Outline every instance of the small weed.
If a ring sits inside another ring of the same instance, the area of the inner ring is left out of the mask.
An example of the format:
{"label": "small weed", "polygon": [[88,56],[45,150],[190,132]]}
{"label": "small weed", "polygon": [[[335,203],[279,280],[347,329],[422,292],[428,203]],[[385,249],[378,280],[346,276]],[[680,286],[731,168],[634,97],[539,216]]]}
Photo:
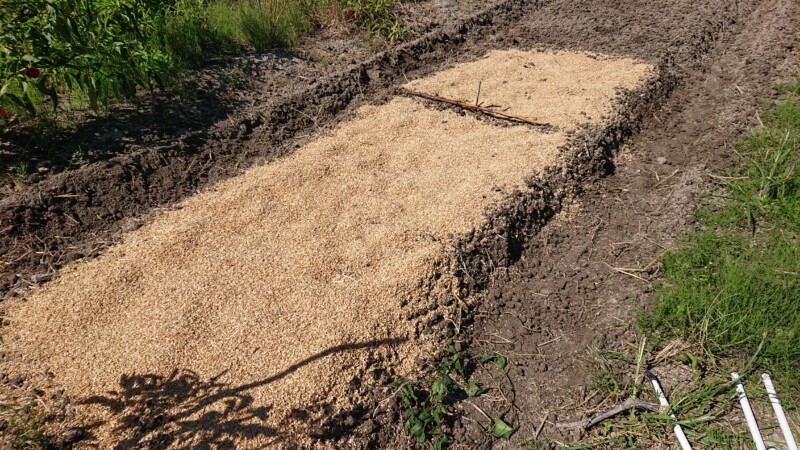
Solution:
{"label": "small weed", "polygon": [[[425,381],[412,381],[405,379],[398,380],[400,399],[405,408],[406,420],[404,424],[404,430],[420,444],[428,444],[431,448],[438,450],[446,447],[453,442],[453,437],[444,430],[448,420],[451,416],[451,408],[454,403],[476,397],[485,393],[488,389],[470,378],[470,367],[491,362],[495,362],[501,370],[508,364],[505,356],[496,353],[480,358],[475,358],[467,351],[458,351],[450,345],[448,355],[437,364],[435,372]],[[489,422],[487,431],[495,438],[508,439],[516,430],[500,416],[492,417],[481,411]]]}
{"label": "small weed", "polygon": [[28,164],[25,162],[19,162],[14,168],[14,173],[17,178],[21,180],[23,180],[27,177],[29,168]]}
{"label": "small weed", "polygon": [[5,400],[10,400],[5,398],[0,406],[0,419],[4,427],[0,436],[0,443],[6,448],[17,450],[30,450],[48,448],[48,439],[40,432],[44,421],[44,413],[38,409],[32,401],[24,400],[20,401],[16,400],[11,401],[14,405],[5,404]]}
{"label": "small weed", "polygon": [[529,439],[531,440],[524,441],[521,445],[521,447],[525,450],[544,450],[545,447],[535,439]]}
{"label": "small weed", "polygon": [[393,42],[402,38],[412,30],[401,23],[399,19],[394,13],[394,0],[347,0],[347,6],[346,19],[353,21],[370,34],[379,36]]}
{"label": "small weed", "polygon": [[[466,381],[466,374],[465,369],[468,353],[463,351],[457,351],[451,345],[450,350],[450,356],[440,361],[430,382],[425,388],[419,383],[402,379],[397,382],[401,385],[400,395],[401,401],[406,408],[406,420],[404,426],[405,431],[421,444],[429,442],[432,448],[438,450],[453,442],[453,438],[442,430],[442,426],[449,413],[447,405],[462,390],[451,375],[456,375]],[[473,387],[473,392],[477,393],[479,388]]]}

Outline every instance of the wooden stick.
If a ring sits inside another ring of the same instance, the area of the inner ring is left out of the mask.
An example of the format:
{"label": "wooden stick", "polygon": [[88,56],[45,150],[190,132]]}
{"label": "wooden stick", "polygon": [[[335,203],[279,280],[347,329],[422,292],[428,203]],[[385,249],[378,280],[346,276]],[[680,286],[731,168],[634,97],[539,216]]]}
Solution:
{"label": "wooden stick", "polygon": [[644,278],[634,274],[622,268],[620,268],[614,267],[609,264],[605,262],[603,262],[606,266],[615,271],[620,273],[640,280],[649,283],[649,281],[648,280]]}
{"label": "wooden stick", "polygon": [[549,411],[546,411],[544,416],[539,426],[536,430],[535,432],[534,439],[538,439],[539,436],[544,427],[547,422],[548,414],[549,416]]}
{"label": "wooden stick", "polygon": [[625,411],[636,408],[645,409],[654,412],[661,412],[661,407],[657,404],[640,400],[639,399],[629,398],[628,400],[610,409],[587,421],[580,421],[556,424],[558,428],[566,429],[573,428],[579,428],[588,429],[597,424],[605,420]]}
{"label": "wooden stick", "polygon": [[524,118],[507,114],[485,107],[471,104],[459,101],[427,94],[424,93],[406,89],[405,92],[409,95],[418,97],[432,101],[443,103],[462,108],[467,110],[484,114],[495,118],[512,122],[541,127],[546,126],[551,126],[550,124],[546,123],[535,122]]}

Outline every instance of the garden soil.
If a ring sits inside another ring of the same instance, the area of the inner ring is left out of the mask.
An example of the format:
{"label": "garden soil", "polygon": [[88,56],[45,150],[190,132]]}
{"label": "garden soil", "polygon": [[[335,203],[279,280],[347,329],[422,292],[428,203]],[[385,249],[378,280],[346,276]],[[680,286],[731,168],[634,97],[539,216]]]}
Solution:
{"label": "garden soil", "polygon": [[[478,79],[486,81],[487,101],[529,112],[562,131],[525,126],[501,126],[447,109],[439,111],[411,98],[397,97],[382,105],[361,107],[352,118],[286,157],[234,177],[160,215],[99,258],[66,266],[55,281],[29,293],[8,312],[4,348],[15,360],[14,371],[33,383],[40,377],[75,401],[80,425],[92,434],[83,441],[107,448],[124,445],[179,447],[234,443],[238,448],[289,447],[313,443],[321,417],[351,410],[363,401],[357,386],[375,360],[392,361],[394,374],[411,375],[420,356],[437,350],[430,336],[420,335],[407,314],[429,294],[422,287],[447,256],[452,239],[482,226],[486,212],[525,185],[525,178],[558,164],[559,151],[578,124],[603,126],[619,90],[633,90],[652,77],[651,65],[585,53],[496,51],[473,63],[458,65],[422,82],[419,88],[440,91]],[[534,107],[516,97],[523,94],[540,106]],[[503,66],[501,73],[485,71],[490,66]],[[325,405],[326,409],[310,414],[313,405]]]}
{"label": "garden soil", "polygon": [[[651,263],[691,222],[696,193],[715,187],[709,174],[737,161],[731,144],[758,122],[759,99],[777,95],[771,86],[797,66],[800,4],[793,0],[631,0],[529,0],[506,0],[468,17],[445,21],[418,38],[324,75],[306,63],[290,74],[314,82],[290,83],[285,92],[231,109],[227,105],[215,125],[155,144],[131,148],[129,153],[52,176],[0,201],[0,246],[4,267],[0,288],[8,298],[19,297],[51,278],[73,260],[91,259],[119,242],[137,228],[193,194],[219,186],[248,167],[277,161],[348,119],[364,104],[382,105],[396,93],[394,88],[460,63],[478,62],[489,50],[546,48],[586,51],[633,58],[656,65],[665,60],[678,78],[667,83],[669,97],[643,116],[641,134],[633,137],[639,126],[619,127],[605,144],[587,146],[588,158],[564,161],[578,176],[533,182],[549,193],[568,191],[571,195],[539,195],[526,214],[502,219],[517,227],[512,256],[463,275],[461,282],[477,277],[472,296],[461,298],[478,309],[465,316],[458,343],[509,354],[519,430],[510,441],[495,442],[497,448],[516,448],[534,437],[547,449],[556,441],[575,441],[576,435],[561,435],[553,423],[578,419],[604,401],[584,388],[588,379],[581,369],[585,346],[597,339],[621,342],[637,338],[630,334],[631,311],[647,302],[659,266]],[[311,437],[323,445],[344,448],[414,448],[415,442],[405,434],[393,375],[380,361],[400,361],[394,351],[408,345],[391,339],[376,350],[365,350],[358,343],[326,349],[301,361],[285,362],[283,371],[258,378],[267,384],[231,385],[222,373],[208,378],[186,370],[126,375],[87,406],[114,416],[120,433],[127,433],[119,448],[164,448],[205,433],[207,443],[230,448],[238,433],[251,437],[279,436],[287,423],[306,424]],[[341,413],[328,407],[339,400],[332,391],[326,400],[289,411],[290,421],[276,425],[270,406],[254,408],[251,392],[328,357],[340,358],[352,351],[370,353],[364,358],[374,370],[347,381],[350,393],[369,400]],[[50,408],[54,428],[81,420],[68,396],[37,391],[31,383],[2,373],[3,388],[26,390]],[[444,426],[457,437],[454,449],[493,445],[477,424],[484,419],[471,407],[456,406],[455,420]],[[97,434],[99,423],[81,430],[67,429],[54,440],[63,444]],[[465,76],[464,100],[472,101],[478,82]],[[484,252],[490,239],[469,240],[474,254]],[[475,404],[491,414],[495,405],[478,398]],[[634,269],[644,282],[612,268]],[[243,278],[234,288],[245,289],[254,280]],[[307,447],[283,438],[283,446]],[[407,316],[422,331],[416,313]],[[354,274],[342,273],[342,282],[350,281]],[[170,415],[178,404],[185,414]],[[130,345],[119,351],[140,351]],[[119,320],[120,330],[132,327]]]}
{"label": "garden soil", "polygon": [[[581,432],[559,430],[557,423],[587,419],[614,405],[591,388],[592,380],[588,373],[590,347],[600,347],[633,353],[642,338],[635,333],[636,314],[652,302],[652,292],[661,280],[659,259],[694,222],[693,210],[721,185],[712,175],[723,173],[741,160],[734,143],[760,124],[758,116],[779,93],[773,87],[798,72],[800,31],[800,3],[791,0],[739,1],[727,24],[695,47],[672,44],[667,48],[685,70],[682,81],[660,108],[651,114],[640,132],[620,149],[606,177],[590,180],[576,199],[565,205],[565,210],[530,241],[517,263],[497,273],[476,302],[481,305],[473,315],[475,320],[462,335],[463,345],[485,352],[497,351],[508,356],[519,429],[509,442],[494,442],[494,449],[519,448],[528,441],[547,449],[563,448],[557,442],[576,442]],[[597,11],[614,11],[615,1],[565,7],[558,1],[525,26],[534,34],[556,42],[580,33],[584,40],[618,48],[622,45],[655,45],[670,39],[650,34],[650,25],[684,13],[688,20],[681,28],[685,44],[704,33],[688,19],[718,3],[708,2],[657,12],[646,2],[630,2],[613,17]],[[458,442],[452,448],[477,448],[486,443],[486,436],[476,423],[484,418],[470,405],[461,406],[453,430]],[[637,448],[675,448],[676,442],[637,442]],[[498,404],[476,398],[476,404],[492,415],[502,410]],[[664,364],[651,369],[665,380],[677,379]],[[395,437],[387,437],[386,442],[403,442],[403,433],[395,424]],[[733,422],[732,429],[747,435],[746,424]],[[668,396],[683,386],[665,384]],[[553,39],[552,27],[568,31]],[[638,31],[624,36],[613,32],[622,29]],[[552,17],[572,17],[568,24]],[[707,52],[691,53],[708,44]],[[485,383],[496,383],[485,374]]]}

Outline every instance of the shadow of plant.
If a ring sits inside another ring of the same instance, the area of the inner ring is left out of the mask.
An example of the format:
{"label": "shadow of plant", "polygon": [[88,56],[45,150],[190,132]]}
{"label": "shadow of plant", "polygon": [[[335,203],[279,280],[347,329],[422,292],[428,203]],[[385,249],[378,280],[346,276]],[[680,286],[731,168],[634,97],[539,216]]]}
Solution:
{"label": "shadow of plant", "polygon": [[[262,380],[234,387],[220,381],[225,371],[206,381],[190,370],[176,369],[168,376],[150,374],[121,376],[120,389],[86,399],[81,404],[103,406],[116,420],[112,433],[119,438],[115,449],[232,449],[237,447],[237,442],[272,438],[275,443],[291,437],[280,435],[279,430],[267,425],[272,407],[268,405],[255,405],[253,396],[247,392],[276,381],[319,359],[337,353],[400,343],[406,339],[386,339],[334,346],[290,366],[281,372]],[[320,431],[309,436],[315,439],[335,439],[353,424],[331,424],[331,417],[341,419],[359,417],[362,409],[327,416],[323,424],[313,419],[317,414],[307,414],[300,410],[294,410],[289,420],[298,420]],[[91,441],[92,431],[104,426],[106,422],[98,422],[86,426],[86,438]],[[321,405],[312,405],[308,411],[318,411]]]}
{"label": "shadow of plant", "polygon": [[149,374],[143,375],[125,375],[121,378],[119,391],[111,392],[107,395],[89,398],[84,403],[104,406],[113,414],[120,418],[113,432],[122,438],[116,449],[161,449],[177,444],[179,448],[235,448],[235,440],[250,439],[261,436],[276,436],[276,430],[263,424],[269,417],[270,406],[251,408],[253,401],[252,397],[218,381],[224,373],[206,381],[201,380],[196,373],[186,370],[175,370],[167,377]]}

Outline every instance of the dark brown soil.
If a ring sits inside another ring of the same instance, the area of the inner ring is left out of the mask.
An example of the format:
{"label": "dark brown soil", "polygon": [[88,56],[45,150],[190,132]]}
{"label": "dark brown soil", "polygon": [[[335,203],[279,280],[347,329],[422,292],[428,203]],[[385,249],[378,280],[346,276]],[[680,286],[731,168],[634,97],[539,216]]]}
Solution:
{"label": "dark brown soil", "polygon": [[[796,61],[800,6],[794,0],[616,1],[551,0],[545,1],[507,0],[466,20],[450,22],[418,39],[316,79],[305,87],[233,109],[211,127],[201,126],[172,140],[150,145],[50,177],[0,201],[0,247],[6,265],[0,291],[13,292],[46,280],[66,262],[96,254],[144,221],[155,208],[166,207],[245,168],[284,155],[347,116],[363,102],[382,102],[402,80],[432,72],[453,62],[472,59],[493,48],[528,47],[568,48],[635,56],[661,66],[661,77],[647,89],[622,98],[623,116],[605,130],[585,130],[572,143],[592,142],[585,155],[569,146],[572,165],[562,178],[534,180],[487,228],[465,238],[459,249],[467,259],[468,270],[460,274],[475,310],[459,338],[472,347],[509,354],[520,417],[515,442],[532,437],[545,416],[552,421],[580,419],[580,389],[587,379],[580,361],[592,340],[618,340],[630,335],[631,312],[647,303],[657,271],[636,272],[645,282],[612,269],[646,267],[691,223],[694,195],[710,185],[708,173],[734,162],[730,144],[755,122],[757,99],[776,95],[770,88]],[[396,402],[378,411],[370,406],[324,425],[329,440],[344,448],[409,448]],[[452,426],[460,447],[473,447],[485,441],[473,419],[482,419],[474,410],[457,406],[460,415]],[[543,437],[559,437],[553,427],[545,424]],[[395,388],[388,386],[375,399],[388,398]],[[494,405],[483,402],[480,406],[490,412]],[[482,239],[496,231],[495,239]]]}
{"label": "dark brown soil", "polygon": [[[710,2],[679,7],[665,2],[629,2],[622,11],[616,8],[621,2],[594,2],[589,12],[571,2],[558,2],[555,14],[573,16],[573,23],[544,20],[546,7],[529,28],[541,31],[549,23],[586,37],[583,45],[597,35],[598,48],[621,49],[634,53],[672,49],[677,63],[684,69],[685,77],[662,107],[648,118],[642,131],[617,152],[607,177],[588,180],[581,195],[564,205],[561,214],[527,243],[517,263],[494,274],[485,291],[479,294],[473,323],[463,334],[463,339],[474,348],[509,355],[520,429],[512,441],[520,443],[533,438],[544,421],[538,442],[571,441],[578,436],[563,436],[552,423],[583,419],[582,414],[603,399],[590,397],[585,363],[588,346],[608,344],[618,348],[625,342],[637,342],[633,327],[636,311],[647,306],[659,274],[658,259],[693,222],[692,212],[699,200],[697,195],[715,189],[710,174],[730,167],[739,158],[731,145],[756,124],[759,105],[778,94],[771,87],[791,73],[798,60],[797,46],[800,27],[800,4],[791,0],[739,1],[738,8],[722,13],[721,5]],[[473,408],[463,407],[464,417],[454,425],[459,447],[472,448],[487,440],[473,420],[483,419]],[[712,26],[710,10],[718,11],[721,26]],[[490,402],[477,402],[487,412],[498,408]],[[619,36],[624,23],[638,32]],[[660,31],[658,25],[672,24],[670,33]],[[553,41],[558,45],[566,38],[562,35]]]}

